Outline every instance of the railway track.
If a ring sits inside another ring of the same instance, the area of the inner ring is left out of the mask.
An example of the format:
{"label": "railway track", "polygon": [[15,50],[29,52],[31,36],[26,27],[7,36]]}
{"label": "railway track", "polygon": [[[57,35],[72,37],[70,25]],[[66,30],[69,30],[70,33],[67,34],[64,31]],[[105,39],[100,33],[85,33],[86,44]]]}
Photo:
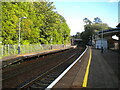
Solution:
{"label": "railway track", "polygon": [[[15,85],[11,84],[12,86],[12,88],[23,89],[25,89],[23,88],[30,90],[28,89],[40,88],[44,89],[59,76],[70,64],[72,64],[77,57],[78,59],[78,56],[85,50],[82,48],[83,49],[79,48],[75,48],[77,49],[73,49],[58,53],[53,55],[49,55],[47,58],[47,56],[39,58],[37,58],[39,62],[39,63],[34,60],[31,61],[33,62],[28,62],[33,64],[25,64],[28,65],[30,69],[26,71],[25,69],[24,71],[24,67],[20,65],[18,67],[20,68],[15,68],[18,66],[14,66],[16,67],[10,70],[9,69],[5,71],[4,72],[3,77],[5,74],[5,77],[3,79],[3,88],[9,87],[10,86],[5,86],[5,84],[11,83],[12,79],[15,84],[14,80],[16,76],[20,78],[24,77],[22,75],[25,71],[28,75],[28,73],[31,68],[33,70],[39,71],[35,68],[40,68],[39,66],[41,65],[41,68],[43,65],[45,70],[40,71],[36,74],[33,73],[34,77],[27,79],[29,78],[27,78],[21,82]],[[11,70],[14,72],[13,70],[20,70],[23,69],[23,71],[21,72],[15,73],[15,74],[10,76],[8,75]],[[32,67],[33,65],[37,65],[33,67]],[[26,77],[25,75],[24,79]],[[51,59],[51,63],[50,61]],[[58,64],[57,62],[58,60]],[[45,64],[46,66],[44,66]],[[24,65],[24,62],[23,63]]]}
{"label": "railway track", "polygon": [[72,55],[67,59],[63,62],[62,62],[56,66],[52,68],[48,71],[44,73],[40,76],[28,83],[18,88],[20,89],[25,88],[29,89],[40,88],[44,89],[52,82],[67,68],[74,60],[69,60],[74,57],[76,57],[74,56],[78,53],[76,53]]}

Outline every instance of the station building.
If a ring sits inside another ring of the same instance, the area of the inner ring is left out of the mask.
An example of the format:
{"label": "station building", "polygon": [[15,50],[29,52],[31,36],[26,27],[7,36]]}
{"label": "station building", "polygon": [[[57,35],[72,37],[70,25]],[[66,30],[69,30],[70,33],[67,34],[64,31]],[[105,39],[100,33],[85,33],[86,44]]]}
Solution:
{"label": "station building", "polygon": [[[108,49],[111,49],[118,50],[120,46],[120,26],[120,22],[116,27],[118,28],[114,28],[107,30],[105,30],[98,32],[97,33],[94,39],[93,38],[92,44],[93,44],[95,48],[101,49],[102,46],[104,49],[110,48]],[[117,40],[113,39],[112,36],[114,36],[115,34],[118,38],[119,36],[119,39]],[[103,37],[104,37],[102,40],[101,36],[103,32]]]}
{"label": "station building", "polygon": [[103,47],[105,49],[109,48],[108,47],[107,39],[100,39],[96,40],[95,48],[96,47],[97,49],[101,49]]}

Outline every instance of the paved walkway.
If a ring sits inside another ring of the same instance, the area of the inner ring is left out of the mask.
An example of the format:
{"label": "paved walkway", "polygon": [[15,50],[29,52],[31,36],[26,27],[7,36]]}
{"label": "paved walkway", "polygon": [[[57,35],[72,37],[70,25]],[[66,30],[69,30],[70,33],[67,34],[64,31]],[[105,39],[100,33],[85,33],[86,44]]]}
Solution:
{"label": "paved walkway", "polygon": [[118,53],[108,50],[104,51],[104,53],[101,53],[100,50],[94,49],[92,49],[92,58],[91,62],[89,75],[88,80],[88,86],[86,87],[91,88],[118,88]]}
{"label": "paved walkway", "polygon": [[53,89],[54,90],[54,88],[60,88],[64,89],[67,88],[69,89],[72,88],[70,89],[75,88],[82,88],[82,86],[81,86],[83,82],[84,77],[86,70],[87,65],[90,53],[90,49],[88,49],[84,55],[83,54],[82,58],[80,58],[68,72],[58,81],[59,82],[54,85],[56,86],[53,86]]}
{"label": "paved walkway", "polygon": [[119,86],[118,79],[119,81],[118,76],[118,53],[108,50],[105,50],[104,53],[101,53],[100,50],[99,50],[92,48],[92,57],[90,65],[88,72],[88,76],[87,80],[83,81],[85,78],[86,67],[88,67],[88,63],[90,59],[90,50],[88,50],[86,54],[66,73],[64,77],[59,80],[57,84],[55,84],[54,88],[53,86],[53,90],[55,88],[82,88],[83,84],[83,82],[87,83],[86,88],[105,88],[103,89],[115,88],[118,90]]}

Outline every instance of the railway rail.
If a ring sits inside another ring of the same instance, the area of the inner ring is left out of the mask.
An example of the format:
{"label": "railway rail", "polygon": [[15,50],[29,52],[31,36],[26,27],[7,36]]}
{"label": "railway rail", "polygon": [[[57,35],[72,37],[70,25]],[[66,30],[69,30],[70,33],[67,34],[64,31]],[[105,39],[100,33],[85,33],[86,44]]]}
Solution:
{"label": "railway rail", "polygon": [[53,55],[48,55],[31,59],[26,60],[20,63],[14,64],[10,66],[3,69],[3,89],[6,88],[14,88],[21,89],[25,88],[27,89],[40,88],[44,89],[60,75],[69,65],[73,63],[75,59],[77,59],[84,50],[85,48],[84,48],[79,47],[75,48],[67,50],[57,53],[51,54]]}

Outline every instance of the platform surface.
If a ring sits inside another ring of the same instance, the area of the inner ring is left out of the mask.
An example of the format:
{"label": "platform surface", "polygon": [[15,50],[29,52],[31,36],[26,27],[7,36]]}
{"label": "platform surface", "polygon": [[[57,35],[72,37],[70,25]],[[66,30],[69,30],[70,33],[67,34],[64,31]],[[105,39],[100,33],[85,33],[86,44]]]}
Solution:
{"label": "platform surface", "polygon": [[90,53],[90,49],[88,49],[84,55],[83,54],[82,58],[80,58],[76,64],[63,76],[53,88],[53,89],[56,88],[64,88],[62,89],[67,88],[72,88],[70,89],[75,88],[82,88],[82,85],[84,77],[86,70],[86,68],[87,66]]}
{"label": "platform surface", "polygon": [[[102,54],[101,51],[96,49],[92,48],[92,57],[89,69],[88,79],[86,83],[87,83],[86,87],[85,88],[105,88],[103,89],[115,88],[115,90],[119,88],[118,70],[118,53],[108,50],[105,50]],[[67,72],[64,77],[59,80],[57,84],[55,84],[54,88],[53,86],[53,90],[55,88],[83,88],[82,86],[84,81],[85,71],[86,73],[86,67],[87,67],[90,55],[90,50],[88,50],[84,56]]]}
{"label": "platform surface", "polygon": [[102,54],[101,51],[96,49],[92,49],[92,60],[91,62],[89,75],[88,80],[88,86],[86,87],[93,88],[118,88],[118,83],[119,85],[118,79],[119,81],[118,76],[118,53],[108,50],[105,50]]}

